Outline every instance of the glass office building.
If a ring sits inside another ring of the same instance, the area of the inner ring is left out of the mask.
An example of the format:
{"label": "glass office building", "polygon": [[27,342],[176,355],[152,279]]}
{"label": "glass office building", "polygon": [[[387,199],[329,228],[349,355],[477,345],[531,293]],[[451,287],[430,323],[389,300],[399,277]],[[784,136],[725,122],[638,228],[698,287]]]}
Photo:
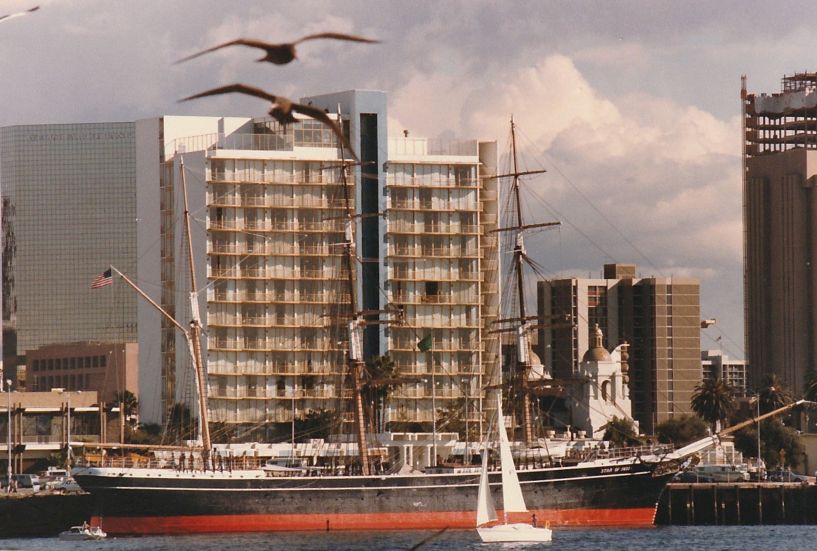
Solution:
{"label": "glass office building", "polygon": [[93,123],[0,127],[0,188],[2,192],[3,266],[2,272],[3,306],[3,343],[8,377],[15,370],[14,361],[27,350],[57,342],[98,341],[136,341],[136,296],[119,284],[91,290],[91,280],[112,264],[124,271],[134,271],[136,264],[136,231],[135,140],[133,123]]}

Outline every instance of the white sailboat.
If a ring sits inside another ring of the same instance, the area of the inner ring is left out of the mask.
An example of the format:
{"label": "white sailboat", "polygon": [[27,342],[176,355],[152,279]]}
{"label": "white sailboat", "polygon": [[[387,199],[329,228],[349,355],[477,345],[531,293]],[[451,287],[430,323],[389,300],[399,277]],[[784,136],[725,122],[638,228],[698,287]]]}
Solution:
{"label": "white sailboat", "polygon": [[500,403],[497,404],[497,420],[499,440],[504,523],[488,526],[497,520],[496,509],[491,495],[488,477],[488,452],[487,447],[483,452],[477,509],[477,532],[484,543],[516,542],[551,542],[552,532],[548,527],[538,527],[525,523],[508,523],[508,513],[524,513],[528,511],[523,496],[513,460]]}

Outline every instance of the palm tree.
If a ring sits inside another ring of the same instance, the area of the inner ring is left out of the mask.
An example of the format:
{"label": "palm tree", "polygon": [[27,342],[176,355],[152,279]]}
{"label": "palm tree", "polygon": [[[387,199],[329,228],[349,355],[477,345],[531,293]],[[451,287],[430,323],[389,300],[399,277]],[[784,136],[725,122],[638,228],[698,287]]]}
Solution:
{"label": "palm tree", "polygon": [[720,422],[728,419],[737,407],[733,388],[717,376],[705,379],[695,387],[691,402],[692,409],[698,416],[712,425],[718,432]]}
{"label": "palm tree", "polygon": [[817,402],[817,371],[811,369],[806,373],[804,381],[804,385],[805,389],[803,397],[805,399],[813,402]]}
{"label": "palm tree", "polygon": [[115,401],[120,404],[124,404],[124,408],[123,412],[128,419],[131,420],[138,414],[138,407],[139,405],[138,400],[132,392],[127,390],[115,393]]}
{"label": "palm tree", "polygon": [[813,369],[809,369],[806,374],[804,380],[804,389],[803,399],[813,403],[807,404],[804,410],[805,418],[805,432],[812,432],[814,428],[811,421],[812,414],[815,408],[815,404],[817,401],[817,372]]}
{"label": "palm tree", "polygon": [[758,391],[761,413],[766,413],[789,404],[793,401],[792,393],[784,386],[775,373],[769,373],[765,378],[761,386]]}
{"label": "palm tree", "polygon": [[366,362],[364,376],[365,381],[362,386],[362,393],[369,410],[369,421],[377,431],[382,427],[383,419],[383,413],[388,396],[393,389],[404,381],[397,376],[397,368],[393,359],[388,355],[373,356]]}

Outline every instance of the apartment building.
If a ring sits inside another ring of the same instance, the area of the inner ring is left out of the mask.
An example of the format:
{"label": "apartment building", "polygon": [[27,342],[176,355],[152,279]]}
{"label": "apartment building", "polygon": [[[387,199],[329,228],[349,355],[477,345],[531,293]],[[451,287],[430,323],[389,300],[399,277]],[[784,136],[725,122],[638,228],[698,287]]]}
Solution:
{"label": "apartment building", "polygon": [[714,377],[722,379],[725,382],[733,389],[736,397],[743,398],[751,395],[755,391],[747,386],[747,376],[748,366],[746,360],[735,360],[730,358],[720,350],[701,350],[702,372],[703,378]]}
{"label": "apartment building", "polygon": [[[498,337],[486,330],[498,315],[497,270],[497,235],[491,232],[497,225],[497,179],[489,177],[496,173],[496,142],[468,142],[439,144],[423,139],[401,137],[389,139],[389,159],[385,185],[385,289],[388,302],[402,313],[403,322],[386,328],[386,348],[395,361],[402,376],[414,377],[414,382],[405,383],[394,393],[391,419],[400,422],[431,422],[434,410],[456,411],[470,422],[481,423],[478,412],[482,410],[483,389],[491,374],[497,375]],[[417,343],[428,335],[432,337],[429,351],[418,350]]]}
{"label": "apartment building", "polygon": [[[676,415],[691,412],[690,402],[694,387],[701,381],[700,338],[700,288],[697,280],[690,278],[660,277],[637,277],[635,264],[607,264],[602,279],[573,278],[538,282],[538,312],[544,321],[539,336],[540,354],[546,366],[552,366],[553,377],[564,381],[569,386],[575,384],[582,356],[591,346],[591,337],[597,324],[603,333],[605,349],[612,350],[626,341],[629,345],[629,381],[633,415],[645,433],[651,433],[655,425]],[[571,406],[569,395],[566,403],[554,405],[554,409],[569,420]],[[553,328],[548,328],[549,320],[565,320],[569,323],[553,323]]]}

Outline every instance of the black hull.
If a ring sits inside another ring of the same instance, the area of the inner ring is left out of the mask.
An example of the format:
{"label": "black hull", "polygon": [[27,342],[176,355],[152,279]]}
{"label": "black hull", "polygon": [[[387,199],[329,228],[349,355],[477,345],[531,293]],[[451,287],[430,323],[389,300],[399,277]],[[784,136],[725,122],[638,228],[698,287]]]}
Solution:
{"label": "black hull", "polygon": [[[95,496],[96,518],[109,533],[176,533],[222,531],[337,529],[466,528],[474,526],[479,473],[374,476],[241,478],[242,473],[178,473],[170,470],[159,476],[155,470],[138,476],[133,469],[123,476],[116,476],[114,470],[86,470],[75,473],[76,481]],[[657,474],[651,465],[636,463],[632,465],[571,467],[518,471],[527,506],[540,520],[555,525],[640,526],[653,524],[658,499],[672,472]],[[499,476],[496,472],[490,480],[498,510],[502,507]]]}

